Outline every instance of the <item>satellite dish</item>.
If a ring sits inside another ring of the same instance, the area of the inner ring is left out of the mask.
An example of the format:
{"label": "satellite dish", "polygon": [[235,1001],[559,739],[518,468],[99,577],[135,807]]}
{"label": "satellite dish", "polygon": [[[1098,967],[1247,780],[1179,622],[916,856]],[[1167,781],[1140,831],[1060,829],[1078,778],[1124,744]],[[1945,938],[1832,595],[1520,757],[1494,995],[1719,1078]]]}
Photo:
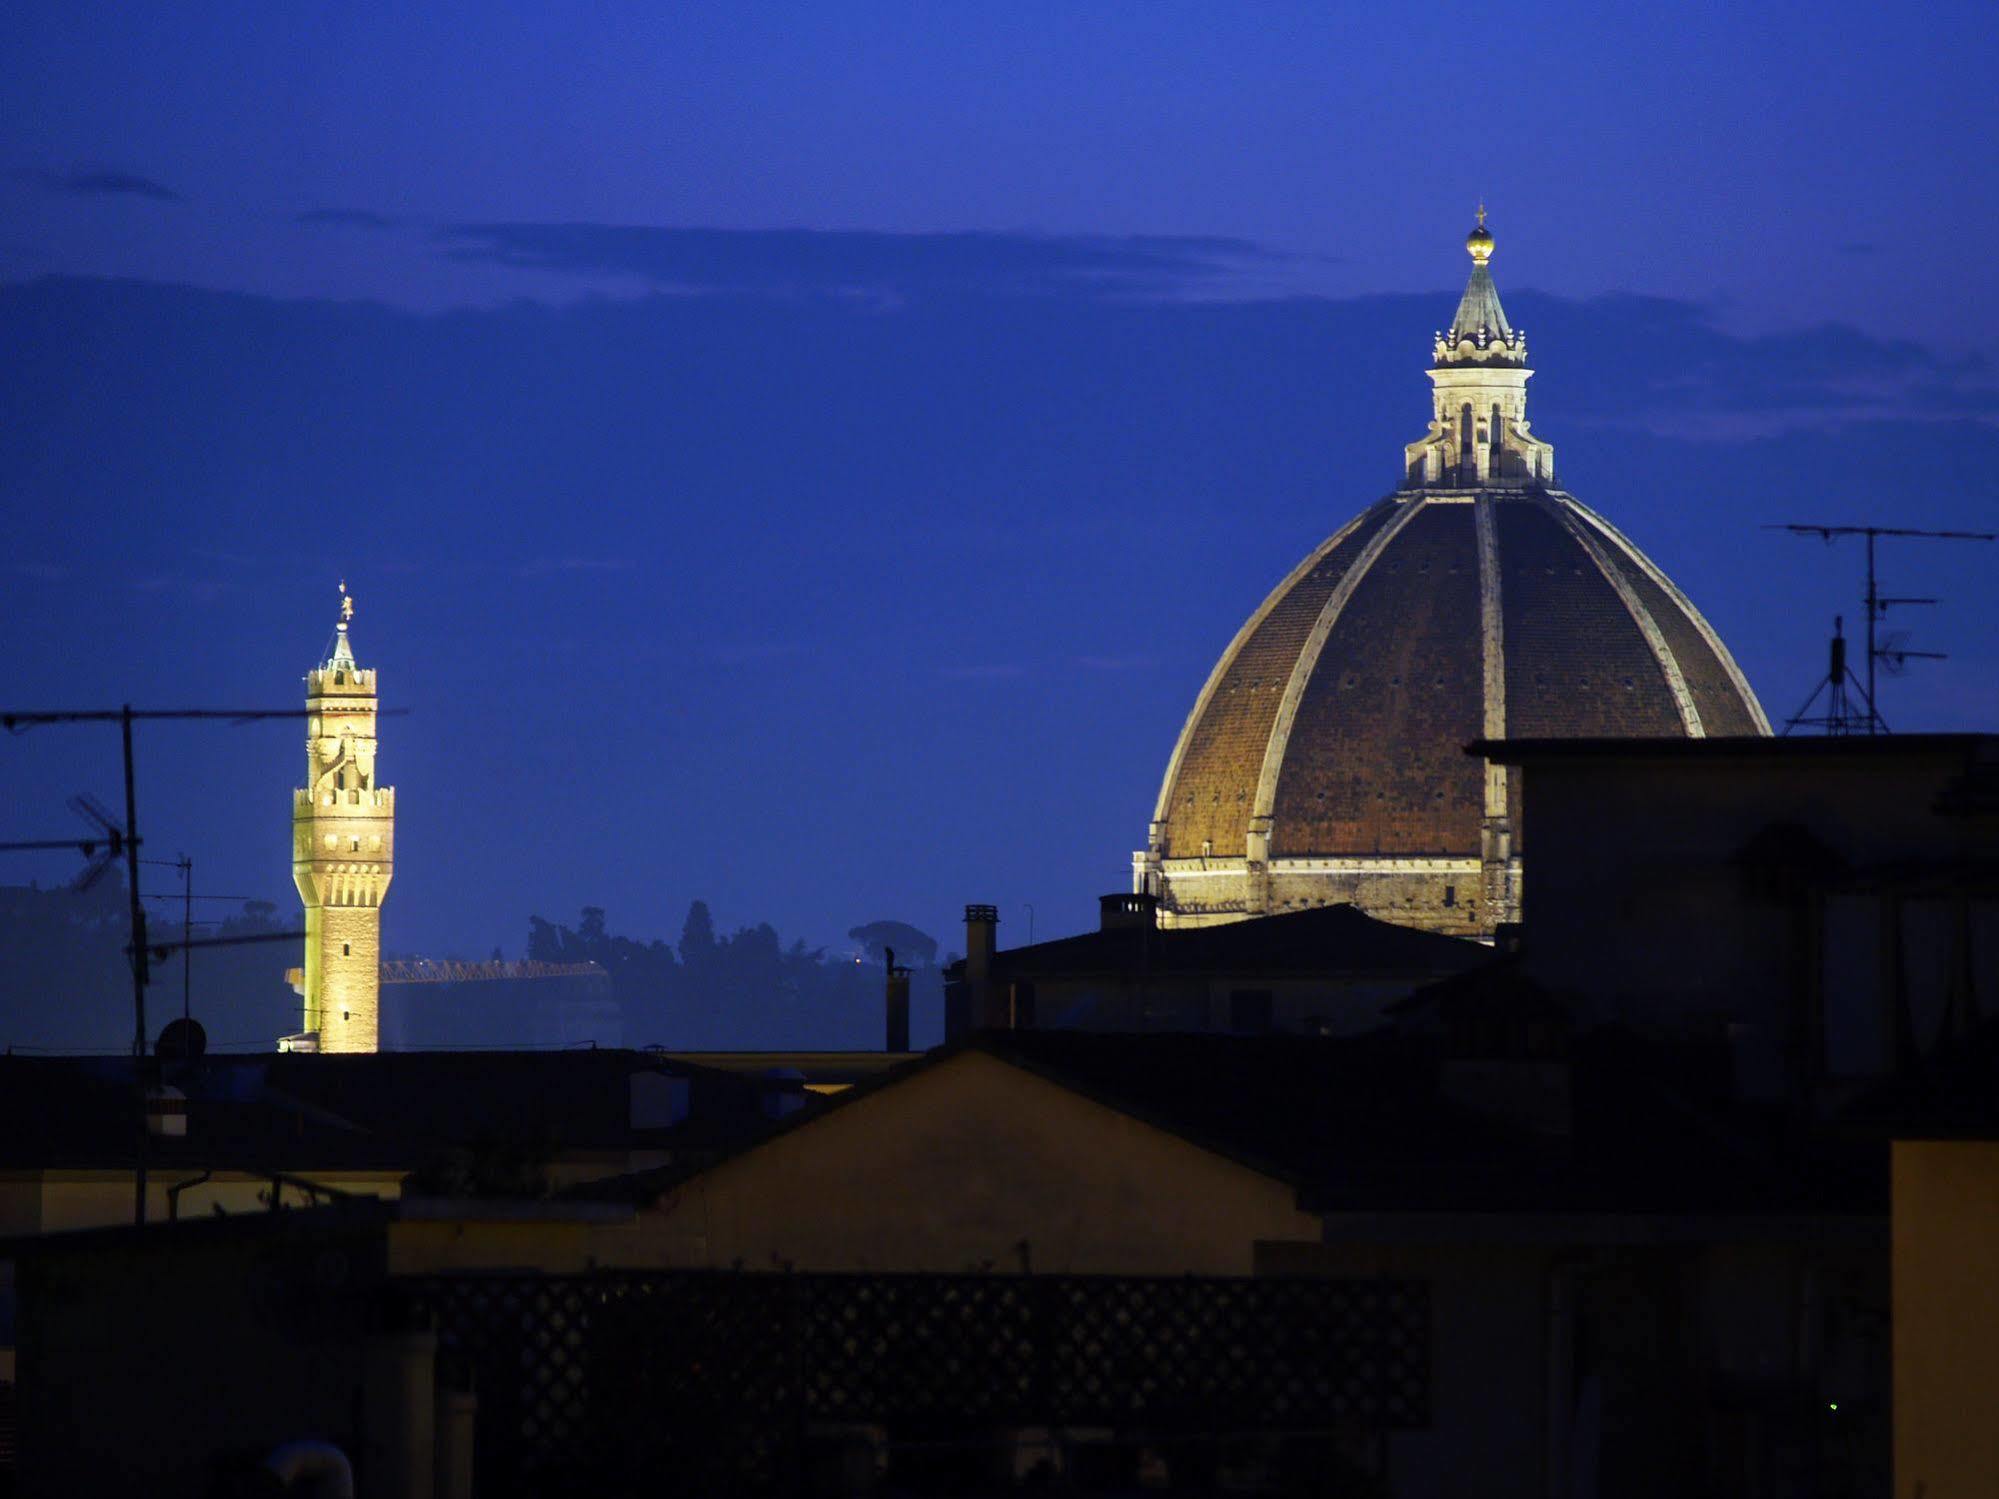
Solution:
{"label": "satellite dish", "polygon": [[181,1018],[172,1021],[164,1027],[156,1044],[156,1055],[163,1059],[187,1060],[204,1056],[207,1046],[206,1032],[200,1023],[190,1018]]}

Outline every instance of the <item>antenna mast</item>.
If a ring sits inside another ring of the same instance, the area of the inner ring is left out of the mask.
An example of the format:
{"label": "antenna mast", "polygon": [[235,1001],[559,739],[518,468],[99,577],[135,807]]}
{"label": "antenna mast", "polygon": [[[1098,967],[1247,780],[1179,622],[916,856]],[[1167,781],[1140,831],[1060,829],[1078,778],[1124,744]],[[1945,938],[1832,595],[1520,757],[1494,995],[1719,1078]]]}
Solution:
{"label": "antenna mast", "polygon": [[[1944,659],[1944,653],[1910,650],[1901,645],[1899,633],[1882,646],[1877,629],[1891,607],[1936,604],[1936,597],[1885,597],[1878,587],[1876,545],[1879,538],[1888,537],[1992,542],[1999,537],[1992,533],[1853,525],[1789,523],[1765,527],[1803,536],[1815,536],[1828,543],[1845,536],[1861,536],[1865,542],[1866,584],[1863,602],[1865,622],[1865,684],[1853,683],[1862,695],[1866,712],[1855,712],[1845,698],[1845,684],[1852,674],[1844,670],[1845,649],[1837,621],[1833,649],[1833,670],[1798,715],[1786,722],[1785,733],[1798,726],[1824,726],[1829,733],[1883,734],[1890,731],[1877,706],[1877,668],[1885,663],[1891,675],[1898,674],[1910,659]],[[1832,709],[1824,720],[1805,717],[1821,691],[1832,689]]]}

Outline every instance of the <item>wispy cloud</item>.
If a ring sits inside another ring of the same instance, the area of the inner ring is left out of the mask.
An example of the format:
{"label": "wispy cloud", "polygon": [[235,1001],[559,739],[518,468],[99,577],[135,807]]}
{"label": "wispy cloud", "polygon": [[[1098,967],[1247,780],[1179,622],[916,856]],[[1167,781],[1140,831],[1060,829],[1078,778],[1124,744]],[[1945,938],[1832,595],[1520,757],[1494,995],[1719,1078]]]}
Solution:
{"label": "wispy cloud", "polygon": [[230,586],[215,578],[192,578],[182,575],[150,575],[133,580],[131,585],[135,591],[143,595],[171,594],[181,599],[203,603],[214,603],[230,591]]}
{"label": "wispy cloud", "polygon": [[1766,334],[1740,335],[1720,331],[1697,303],[1621,295],[1571,303],[1529,294],[1520,299],[1539,327],[1580,348],[1592,339],[1584,327],[1613,321],[1651,356],[1629,379],[1570,390],[1570,421],[1709,439],[1735,440],[1786,431],[1879,420],[1992,422],[1999,413],[1999,373],[1984,354],[1950,355],[1906,339],[1883,338],[1851,326],[1831,324]]}
{"label": "wispy cloud", "polygon": [[1074,658],[1074,664],[1083,670],[1095,672],[1125,672],[1151,669],[1156,663],[1155,658],[1143,655],[1117,657],[1117,656],[1083,655]]}
{"label": "wispy cloud", "polygon": [[722,665],[742,665],[757,662],[779,660],[803,654],[813,648],[803,641],[752,641],[719,645],[711,648],[708,653],[711,659]]}
{"label": "wispy cloud", "polygon": [[624,558],[565,557],[530,560],[516,568],[517,575],[526,578],[558,575],[623,573],[636,570],[638,564],[634,559]]}
{"label": "wispy cloud", "polygon": [[323,208],[300,213],[295,216],[295,222],[302,225],[345,227],[379,230],[401,227],[402,221],[394,217],[363,209]]}
{"label": "wispy cloud", "polygon": [[239,568],[254,568],[268,565],[268,559],[245,553],[199,546],[189,548],[189,555],[201,560]]}
{"label": "wispy cloud", "polygon": [[13,179],[33,184],[52,194],[95,197],[132,196],[167,202],[185,202],[181,194],[157,181],[133,172],[103,167],[77,168],[66,173],[40,168],[15,168],[9,174]]}
{"label": "wispy cloud", "polygon": [[479,223],[450,226],[438,231],[439,246],[450,259],[583,276],[634,278],[664,289],[737,293],[903,295],[946,292],[1099,298],[1170,295],[1221,282],[1241,266],[1273,258],[1247,240],[1209,237],[1127,236],[1051,236],[973,232],[908,234],[857,231],[737,230],[572,223]]}

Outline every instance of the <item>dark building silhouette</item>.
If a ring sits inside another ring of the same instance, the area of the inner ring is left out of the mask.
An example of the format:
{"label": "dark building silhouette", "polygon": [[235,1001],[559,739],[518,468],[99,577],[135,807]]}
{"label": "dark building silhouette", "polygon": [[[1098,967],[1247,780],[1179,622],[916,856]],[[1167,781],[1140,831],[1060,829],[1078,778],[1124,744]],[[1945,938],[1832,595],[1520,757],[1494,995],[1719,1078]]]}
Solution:
{"label": "dark building silhouette", "polygon": [[1477,943],[1384,922],[1341,904],[1205,928],[1160,928],[1155,898],[1141,893],[1102,896],[1099,931],[1008,949],[997,949],[991,906],[967,906],[967,957],[946,969],[946,1037],[956,1038],[979,1028],[1060,1028],[1099,1031],[1224,1031],[1242,1033],[1351,1034],[1380,1024],[1389,1005],[1439,978],[1484,964],[1490,952]]}

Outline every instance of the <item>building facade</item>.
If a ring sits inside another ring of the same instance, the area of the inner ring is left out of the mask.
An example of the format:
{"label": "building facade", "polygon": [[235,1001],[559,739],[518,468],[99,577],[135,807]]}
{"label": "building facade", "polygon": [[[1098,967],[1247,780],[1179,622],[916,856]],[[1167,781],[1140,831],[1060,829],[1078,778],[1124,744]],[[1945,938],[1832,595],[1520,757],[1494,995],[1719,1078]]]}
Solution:
{"label": "building facade", "polygon": [[1918,1076],[1952,1054],[1999,1006],[1999,735],[1894,734],[1693,741],[1520,740],[1472,746],[1523,779],[1536,853],[1519,954],[1520,975],[1566,1002],[1581,1025],[1613,1025],[1656,1038],[1729,1035],[1740,1084],[1823,1112],[1884,1078]]}
{"label": "building facade", "polygon": [[1488,268],[1494,244],[1482,216],[1467,244],[1474,268],[1451,325],[1435,339],[1431,423],[1405,450],[1401,487],[1336,532],[1290,574],[1239,631],[1210,675],[1171,754],[1144,848],[1133,856],[1135,891],[1158,896],[1163,926],[1205,925],[1344,901],[1382,919],[1456,935],[1483,937],[1518,917],[1523,850],[1515,775],[1461,754],[1471,740],[1531,736],[1691,737],[1768,735],[1767,718],[1725,646],[1683,593],[1608,521],[1557,486],[1552,446],[1531,431],[1526,414],[1527,340],[1507,319]]}
{"label": "building facade", "polygon": [[287,1049],[370,1053],[378,1049],[381,952],[380,909],[393,875],[394,791],[379,784],[376,760],[377,672],[357,666],[348,633],[354,605],[343,584],[341,612],[329,656],[307,676],[307,784],[294,792],[293,873],[304,907],[306,936],[301,990],[304,1004],[301,1033],[285,1041]]}

